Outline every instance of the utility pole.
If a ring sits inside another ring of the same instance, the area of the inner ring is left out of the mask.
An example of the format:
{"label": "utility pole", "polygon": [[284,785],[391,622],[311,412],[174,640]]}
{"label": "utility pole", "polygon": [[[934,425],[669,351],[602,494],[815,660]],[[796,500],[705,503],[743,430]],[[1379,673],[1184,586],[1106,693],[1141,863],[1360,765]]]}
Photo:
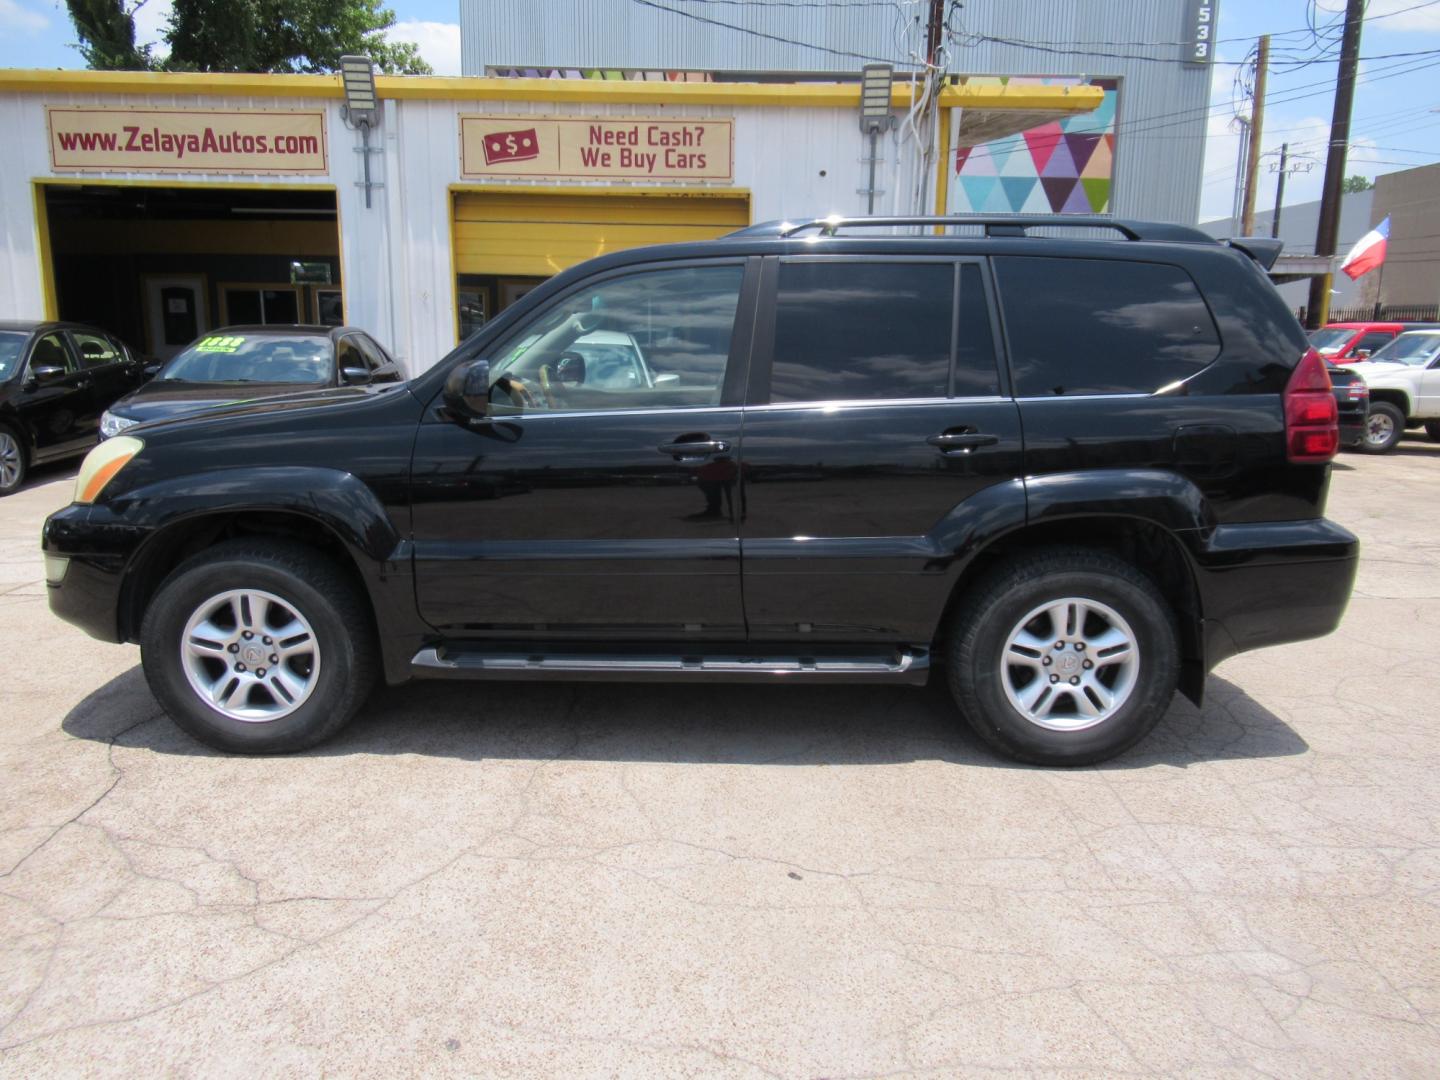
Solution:
{"label": "utility pole", "polygon": [[[1334,256],[1336,250],[1356,72],[1365,5],[1365,0],[1347,0],[1338,76],[1315,247],[1317,256]],[[1329,316],[1332,274],[1312,279],[1307,310],[1310,328],[1323,327]]]}
{"label": "utility pole", "polygon": [[1253,232],[1254,218],[1268,69],[1270,38],[1268,34],[1259,37],[1255,86],[1250,123],[1250,138],[1248,159],[1246,169],[1245,195],[1241,223],[1241,236],[1250,236]]}
{"label": "utility pole", "polygon": [[1279,233],[1288,161],[1288,143],[1283,143],[1281,150],[1274,210],[1272,215],[1271,238],[1279,238]]}
{"label": "utility pole", "polygon": [[933,69],[937,61],[945,19],[945,0],[931,0],[929,7],[929,19],[927,25],[927,38],[926,51],[927,65]]}

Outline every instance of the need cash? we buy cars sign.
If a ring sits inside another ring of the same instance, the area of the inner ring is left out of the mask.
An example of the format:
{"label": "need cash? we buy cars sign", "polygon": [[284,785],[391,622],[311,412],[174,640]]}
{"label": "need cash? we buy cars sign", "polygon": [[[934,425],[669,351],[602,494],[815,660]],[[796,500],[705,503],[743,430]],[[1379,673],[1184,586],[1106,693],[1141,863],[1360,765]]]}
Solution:
{"label": "need cash? we buy cars sign", "polygon": [[163,171],[213,173],[322,174],[328,171],[324,113],[320,111],[242,110],[211,111],[167,109],[50,106],[46,109],[52,167],[57,171]]}
{"label": "need cash? we buy cars sign", "polygon": [[640,180],[731,180],[733,176],[733,122],[729,120],[701,120],[628,118],[604,120],[524,116],[472,116],[460,116],[461,174],[469,180],[508,176]]}

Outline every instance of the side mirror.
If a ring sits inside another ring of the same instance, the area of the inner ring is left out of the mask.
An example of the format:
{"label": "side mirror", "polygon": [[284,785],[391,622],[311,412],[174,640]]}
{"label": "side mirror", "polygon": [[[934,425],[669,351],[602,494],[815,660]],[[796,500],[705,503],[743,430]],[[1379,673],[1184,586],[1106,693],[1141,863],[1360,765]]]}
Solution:
{"label": "side mirror", "polygon": [[459,417],[470,419],[482,418],[489,415],[490,366],[486,359],[477,359],[458,365],[447,377],[444,388],[444,399],[448,407]]}
{"label": "side mirror", "polygon": [[144,378],[149,379],[154,378],[163,368],[163,363],[151,363],[145,365],[142,370],[142,374]]}
{"label": "side mirror", "polygon": [[53,383],[63,378],[66,373],[64,367],[49,365],[35,367],[31,369],[31,378],[37,385],[45,385]]}
{"label": "side mirror", "polygon": [[1372,350],[1368,349],[1355,350],[1354,357],[1357,359],[1363,360],[1367,359],[1371,356]]}
{"label": "side mirror", "polygon": [[369,384],[372,378],[370,370],[364,367],[343,367],[341,371],[341,380],[343,384],[361,386]]}

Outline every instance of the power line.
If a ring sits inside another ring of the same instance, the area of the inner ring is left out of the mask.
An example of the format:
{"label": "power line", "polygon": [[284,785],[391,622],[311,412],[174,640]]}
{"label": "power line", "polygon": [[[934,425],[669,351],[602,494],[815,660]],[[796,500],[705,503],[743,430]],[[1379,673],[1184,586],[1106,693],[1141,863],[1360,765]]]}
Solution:
{"label": "power line", "polygon": [[654,0],[631,0],[636,4],[710,25],[750,35],[783,44],[791,45],[853,59],[887,63],[900,67],[918,66],[918,61],[912,59],[900,60],[810,43],[727,22],[665,5]]}

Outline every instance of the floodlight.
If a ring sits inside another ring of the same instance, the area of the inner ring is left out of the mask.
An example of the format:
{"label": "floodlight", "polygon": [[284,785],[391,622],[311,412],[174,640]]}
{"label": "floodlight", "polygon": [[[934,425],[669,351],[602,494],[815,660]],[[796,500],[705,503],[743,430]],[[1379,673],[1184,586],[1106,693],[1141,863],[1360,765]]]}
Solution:
{"label": "floodlight", "polygon": [[891,103],[893,68],[889,63],[867,64],[862,70],[861,115],[860,122],[861,132],[873,135],[887,130],[892,126]]}
{"label": "floodlight", "polygon": [[374,126],[378,111],[378,100],[375,83],[373,61],[366,55],[347,55],[340,58],[340,68],[345,94],[348,119],[354,125]]}

